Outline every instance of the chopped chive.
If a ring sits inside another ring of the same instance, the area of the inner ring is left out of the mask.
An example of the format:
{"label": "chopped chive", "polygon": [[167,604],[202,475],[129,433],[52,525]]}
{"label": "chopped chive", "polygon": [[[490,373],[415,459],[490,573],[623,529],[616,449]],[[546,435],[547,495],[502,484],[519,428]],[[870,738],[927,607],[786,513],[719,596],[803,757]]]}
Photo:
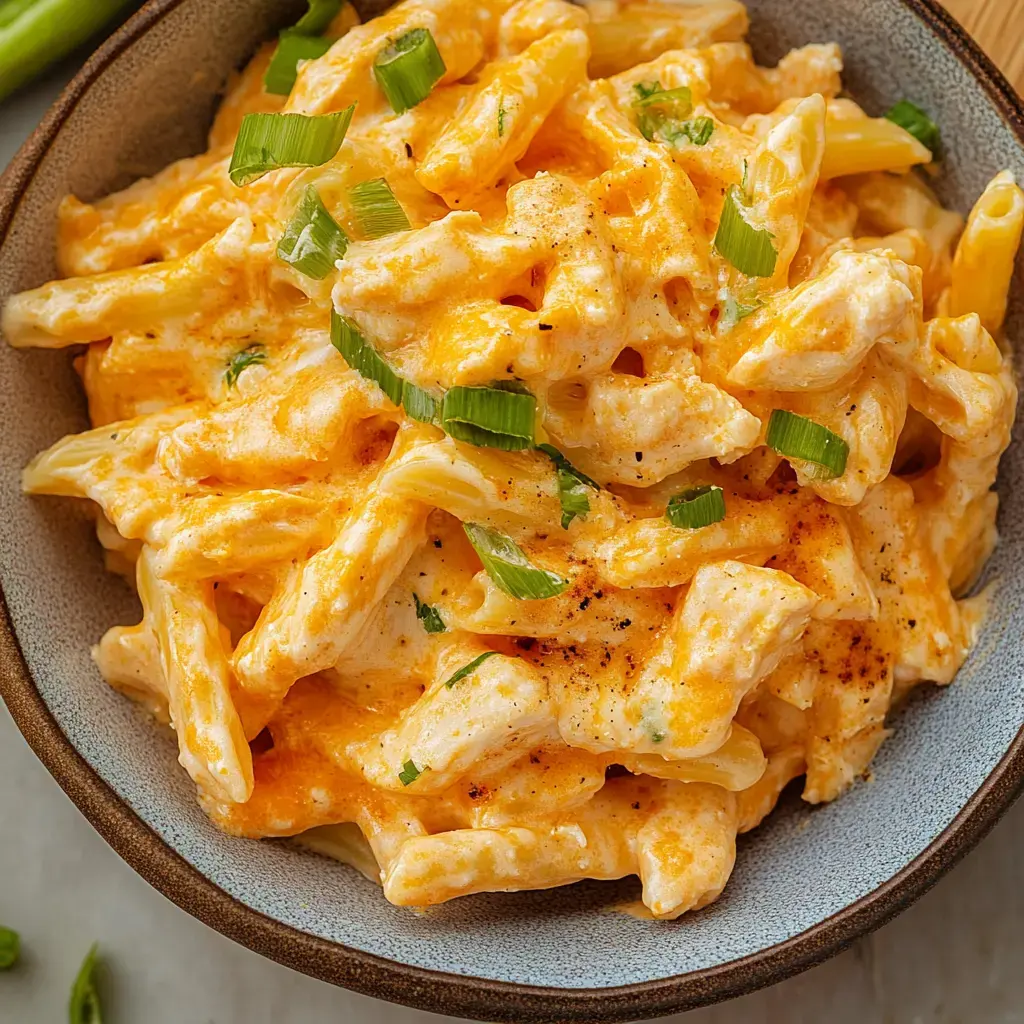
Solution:
{"label": "chopped chive", "polygon": [[321,280],[334,270],[336,261],[342,259],[347,249],[348,238],[326,208],[315,186],[310,185],[305,188],[302,198],[277,247],[277,254],[279,258],[310,278]]}
{"label": "chopped chive", "polygon": [[403,380],[364,338],[357,324],[351,319],[338,313],[332,308],[331,321],[331,342],[343,356],[351,368],[359,372],[361,376],[376,383],[396,406],[401,405],[404,387]]}
{"label": "chopped chive", "polygon": [[441,426],[453,438],[481,447],[486,447],[509,451],[526,449],[533,446],[536,414],[536,399],[527,391],[513,390],[506,386],[509,382],[498,382],[488,387],[474,387],[454,386],[446,392],[442,403]]}
{"label": "chopped chive", "polygon": [[700,529],[723,520],[726,514],[726,507],[722,488],[714,485],[706,485],[687,490],[671,498],[668,503],[665,514],[670,523],[674,526],[686,529]]}
{"label": "chopped chive", "polygon": [[413,596],[415,604],[417,617],[428,634],[433,634],[446,632],[446,626],[439,612],[436,608],[421,601],[414,591]]}
{"label": "chopped chive", "polygon": [[558,482],[560,503],[562,512],[561,525],[566,530],[576,516],[585,517],[590,511],[589,497],[587,493],[587,488],[600,489],[598,484],[573,466],[563,454],[550,444],[540,444],[535,446],[547,455],[555,464]]}
{"label": "chopped chive", "polygon": [[331,42],[319,36],[311,36],[300,34],[296,29],[284,30],[280,35],[278,43],[264,77],[264,87],[266,92],[277,95],[289,95],[296,81],[299,62],[318,58],[324,55],[331,46]]}
{"label": "chopped chive", "polygon": [[409,759],[404,764],[402,770],[398,773],[398,777],[404,786],[408,786],[418,778],[426,769],[419,769],[416,765],[413,760]]}
{"label": "chopped chive", "polygon": [[485,570],[500,590],[514,598],[525,600],[542,600],[560,595],[569,585],[569,581],[552,572],[537,567],[530,563],[522,549],[508,536],[494,529],[476,523],[464,523],[463,527],[467,537],[480,558]]}
{"label": "chopped chive", "polygon": [[417,28],[406,33],[381,51],[374,62],[373,71],[378,83],[396,114],[401,114],[422,102],[445,73],[446,66],[429,29]]}
{"label": "chopped chive", "polygon": [[766,436],[766,444],[781,455],[811,463],[819,469],[810,472],[815,479],[830,479],[844,474],[849,453],[849,446],[845,440],[829,429],[805,417],[783,410],[776,409],[771,414]]}
{"label": "chopped chive", "polygon": [[478,656],[455,672],[445,681],[444,686],[450,689],[458,682],[472,673],[485,661],[489,658],[500,653],[496,651],[486,651]]}
{"label": "chopped chive", "polygon": [[0,926],[0,970],[8,970],[16,964],[20,955],[20,935],[12,929]]}
{"label": "chopped chive", "polygon": [[97,955],[97,944],[94,943],[82,964],[72,988],[69,1006],[69,1016],[70,1024],[102,1024],[102,1011],[94,977]]}
{"label": "chopped chive", "polygon": [[745,205],[741,189],[733,184],[728,190],[714,242],[715,250],[738,270],[748,276],[766,278],[772,276],[775,270],[778,255],[772,241],[774,236],[769,230],[756,228],[747,221],[743,212]]}
{"label": "chopped chive", "polygon": [[941,146],[941,132],[937,125],[924,110],[907,100],[901,100],[886,112],[885,118],[898,125],[912,135],[932,153],[933,157],[937,157]]}
{"label": "chopped chive", "polygon": [[265,363],[268,357],[263,343],[255,343],[234,354],[227,363],[227,368],[224,373],[224,379],[229,390],[235,387],[242,372],[250,366]]}
{"label": "chopped chive", "polygon": [[703,146],[707,144],[714,131],[714,121],[711,117],[702,115],[684,122],[679,126],[678,133],[666,139],[674,144],[681,137],[685,137],[693,144],[697,146]]}
{"label": "chopped chive", "polygon": [[339,150],[351,121],[355,104],[338,113],[316,116],[291,113],[251,113],[244,116],[236,141],[229,169],[229,177],[236,186],[243,186],[276,169],[287,167],[303,167],[320,166],[333,158]]}
{"label": "chopped chive", "polygon": [[660,106],[673,107],[678,114],[685,117],[692,108],[692,93],[689,87],[684,86],[665,90],[656,82],[653,89],[640,83],[633,87],[638,97],[634,102],[634,107],[643,108],[654,106]]}
{"label": "chopped chive", "polygon": [[343,5],[343,0],[308,0],[308,10],[296,24],[293,31],[309,36],[314,36],[323,34],[340,11]]}
{"label": "chopped chive", "polygon": [[408,230],[411,225],[405,212],[394,195],[385,178],[381,177],[362,182],[352,187],[349,194],[354,214],[365,237],[369,239],[376,239],[400,231]]}

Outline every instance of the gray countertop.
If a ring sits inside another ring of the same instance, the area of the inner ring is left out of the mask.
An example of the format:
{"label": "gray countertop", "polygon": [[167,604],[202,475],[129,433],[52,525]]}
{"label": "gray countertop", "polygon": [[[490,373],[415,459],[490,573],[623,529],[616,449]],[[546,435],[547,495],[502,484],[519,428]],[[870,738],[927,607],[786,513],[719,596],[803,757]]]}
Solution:
{"label": "gray countertop", "polygon": [[[0,704],[0,921],[23,934],[23,961],[16,970],[0,974],[0,1024],[54,1024],[65,1019],[69,986],[89,945],[98,939],[104,957],[100,978],[107,1024],[304,1024],[337,1019],[352,1024],[412,1024],[443,1019],[337,990],[259,957],[187,916],[146,884],[107,847],[36,760]],[[1024,873],[1018,852],[1024,845],[1024,804],[1018,804],[983,844],[906,914],[826,964],[757,994],[687,1015],[686,1024],[991,1024],[1024,1024]],[[0,168],[6,164],[75,68],[70,62],[33,88],[0,106]]]}

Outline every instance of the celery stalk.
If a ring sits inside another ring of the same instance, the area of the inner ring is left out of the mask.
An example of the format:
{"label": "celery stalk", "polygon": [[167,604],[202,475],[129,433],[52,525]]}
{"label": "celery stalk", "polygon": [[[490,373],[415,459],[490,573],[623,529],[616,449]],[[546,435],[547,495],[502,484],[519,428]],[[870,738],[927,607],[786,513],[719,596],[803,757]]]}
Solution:
{"label": "celery stalk", "polygon": [[71,52],[113,19],[115,15],[130,5],[133,0],[0,0],[0,101],[52,63]]}

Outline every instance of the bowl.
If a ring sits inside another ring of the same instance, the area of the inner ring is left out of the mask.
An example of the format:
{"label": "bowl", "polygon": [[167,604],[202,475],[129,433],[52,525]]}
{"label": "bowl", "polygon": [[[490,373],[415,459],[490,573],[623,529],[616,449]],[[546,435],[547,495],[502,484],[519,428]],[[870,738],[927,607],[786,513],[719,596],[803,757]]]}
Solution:
{"label": "bowl", "polygon": [[[812,966],[907,906],[978,841],[1012,802],[1024,779],[1024,504],[1024,450],[1018,429],[1000,476],[1002,542],[985,574],[995,593],[980,643],[951,689],[925,689],[893,718],[895,732],[875,761],[872,783],[859,784],[839,802],[811,811],[791,795],[761,829],[742,840],[736,871],[723,897],[710,908],[669,925],[609,911],[635,895],[635,883],[584,883],[554,891],[469,897],[422,915],[393,907],[356,871],[283,842],[254,842],[222,836],[200,812],[170,735],[100,680],[88,648],[111,623],[136,621],[135,599],[118,578],[105,574],[90,523],[68,502],[26,499],[19,491],[19,470],[39,449],[87,424],[84,401],[67,352],[20,353],[0,344],[0,406],[6,413],[0,444],[0,693],[32,748],[95,827],[125,860],[177,905],[235,940],[294,969],[366,994],[440,1012],[494,1021],[612,1021],[658,1016],[738,995]],[[151,0],[83,68],[15,159],[0,183],[0,298],[52,278],[56,204],[67,191],[91,200],[199,149],[226,75],[304,7],[299,0]],[[928,108],[944,128],[946,158],[936,186],[945,203],[965,212],[993,173],[1007,166],[1024,173],[1024,108],[1006,82],[956,24],[932,0],[833,0],[827,5],[751,0],[752,42],[762,63],[806,42],[837,40],[845,49],[847,89],[873,113],[906,96]],[[1024,323],[1024,284],[1018,272],[1007,332],[1014,339]]]}

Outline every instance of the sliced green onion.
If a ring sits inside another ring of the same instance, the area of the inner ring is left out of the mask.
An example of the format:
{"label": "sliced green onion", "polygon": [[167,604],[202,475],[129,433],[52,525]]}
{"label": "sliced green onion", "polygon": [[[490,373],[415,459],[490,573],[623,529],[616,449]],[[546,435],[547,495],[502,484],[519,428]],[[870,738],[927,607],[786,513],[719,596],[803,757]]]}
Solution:
{"label": "sliced green onion", "polygon": [[0,970],[8,970],[17,963],[20,953],[20,935],[12,929],[0,926]]}
{"label": "sliced green onion", "polygon": [[340,11],[343,5],[343,0],[308,0],[308,10],[294,27],[293,31],[309,36],[314,36],[323,34]]}
{"label": "sliced green onion", "polygon": [[671,498],[668,503],[665,515],[673,526],[686,529],[698,529],[711,525],[724,519],[726,514],[726,507],[722,488],[714,485],[706,485],[687,490]]}
{"label": "sliced green onion", "polygon": [[405,762],[401,771],[399,772],[398,777],[404,786],[408,786],[418,778],[426,769],[419,769],[416,765],[413,760],[410,759]]}
{"label": "sliced green onion", "polygon": [[338,113],[316,116],[297,114],[251,113],[244,116],[236,141],[229,169],[229,177],[236,186],[243,186],[276,169],[284,167],[301,167],[320,166],[334,157],[340,148],[352,118],[355,104]]}
{"label": "sliced green onion", "polygon": [[440,414],[440,401],[436,399],[428,392],[411,383],[406,381],[404,387],[402,402],[406,412],[412,419],[426,423],[438,423]]}
{"label": "sliced green onion", "polygon": [[279,258],[310,278],[321,280],[334,270],[336,261],[342,259],[347,249],[348,238],[324,205],[315,186],[310,185],[305,188],[302,198],[277,247],[277,254]]}
{"label": "sliced green onion", "polygon": [[752,226],[746,219],[743,213],[745,206],[741,189],[735,184],[728,189],[714,243],[716,250],[739,271],[751,277],[771,277],[775,270],[778,254],[772,242],[773,236],[770,231]]}
{"label": "sliced green onion", "polygon": [[102,1011],[94,977],[97,955],[97,945],[93,944],[81,966],[72,988],[69,1006],[69,1024],[102,1024]]}
{"label": "sliced green onion", "polygon": [[446,632],[446,626],[439,612],[436,608],[421,601],[414,591],[413,596],[416,608],[417,617],[428,634],[433,634]]}
{"label": "sliced green onion", "polygon": [[408,230],[411,226],[407,216],[395,197],[385,178],[381,177],[362,182],[352,187],[349,193],[354,213],[364,237],[374,239],[401,231]]}
{"label": "sliced green onion", "polygon": [[552,598],[562,593],[569,585],[569,581],[552,572],[537,567],[531,564],[522,550],[510,537],[486,526],[472,523],[464,523],[463,528],[471,544],[483,563],[484,569],[499,588],[511,597],[523,600],[538,600]]}
{"label": "sliced green onion", "polygon": [[720,322],[722,328],[726,330],[730,329],[747,317],[751,315],[764,305],[763,301],[755,297],[751,302],[745,303],[730,293],[726,298],[723,307],[722,316]]}
{"label": "sliced green onion", "polygon": [[278,95],[289,95],[296,81],[299,61],[318,59],[331,47],[331,42],[319,36],[309,36],[301,34],[293,29],[283,31],[264,77],[264,87],[266,92]]}
{"label": "sliced green onion", "polygon": [[504,136],[505,120],[507,113],[503,104],[500,104],[497,116],[497,132],[499,137]]}
{"label": "sliced green onion", "polygon": [[354,321],[332,309],[331,320],[331,341],[350,366],[367,379],[371,380],[379,386],[396,406],[401,405],[405,383],[365,339]]}
{"label": "sliced green onion", "polygon": [[445,681],[444,686],[450,689],[458,682],[472,673],[485,661],[489,658],[498,654],[500,652],[492,651],[488,651],[479,655],[467,664],[460,668]]}
{"label": "sliced green onion", "polygon": [[941,146],[941,132],[937,125],[924,110],[907,100],[901,100],[885,113],[885,118],[900,126],[931,151],[933,156],[937,156]]}
{"label": "sliced green onion", "polygon": [[703,146],[707,144],[713,134],[715,125],[713,119],[708,116],[699,116],[681,123],[677,132],[667,140],[673,143],[677,142],[680,138],[684,137],[693,144],[697,146]]}
{"label": "sliced green onion", "polygon": [[255,343],[234,354],[229,360],[224,375],[224,379],[229,390],[235,387],[242,372],[250,366],[265,363],[268,357],[264,345],[260,343]]}
{"label": "sliced green onion", "polygon": [[588,487],[599,491],[599,485],[572,465],[566,457],[553,446],[548,444],[540,444],[536,447],[545,453],[554,463],[556,467],[562,516],[561,523],[563,529],[567,529],[576,516],[584,517],[591,510],[587,491]]}
{"label": "sliced green onion", "polygon": [[456,386],[446,392],[442,403],[441,426],[453,438],[481,447],[486,447],[509,451],[533,447],[536,412],[536,400],[532,394],[505,389],[502,382],[491,387],[472,387]]}
{"label": "sliced green onion", "polygon": [[775,409],[771,414],[766,436],[766,444],[781,455],[811,463],[821,469],[811,474],[818,479],[830,479],[844,474],[850,447],[845,440],[829,429],[809,419],[784,410]]}
{"label": "sliced green onion", "polygon": [[678,115],[684,117],[692,110],[692,93],[689,87],[684,86],[665,90],[656,82],[653,89],[643,83],[638,83],[634,88],[638,97],[634,102],[634,106],[641,109],[652,106],[672,106]]}
{"label": "sliced green onion", "polygon": [[395,113],[402,114],[425,99],[445,73],[446,66],[430,31],[424,28],[415,28],[393,42],[378,54],[373,67],[375,77]]}

